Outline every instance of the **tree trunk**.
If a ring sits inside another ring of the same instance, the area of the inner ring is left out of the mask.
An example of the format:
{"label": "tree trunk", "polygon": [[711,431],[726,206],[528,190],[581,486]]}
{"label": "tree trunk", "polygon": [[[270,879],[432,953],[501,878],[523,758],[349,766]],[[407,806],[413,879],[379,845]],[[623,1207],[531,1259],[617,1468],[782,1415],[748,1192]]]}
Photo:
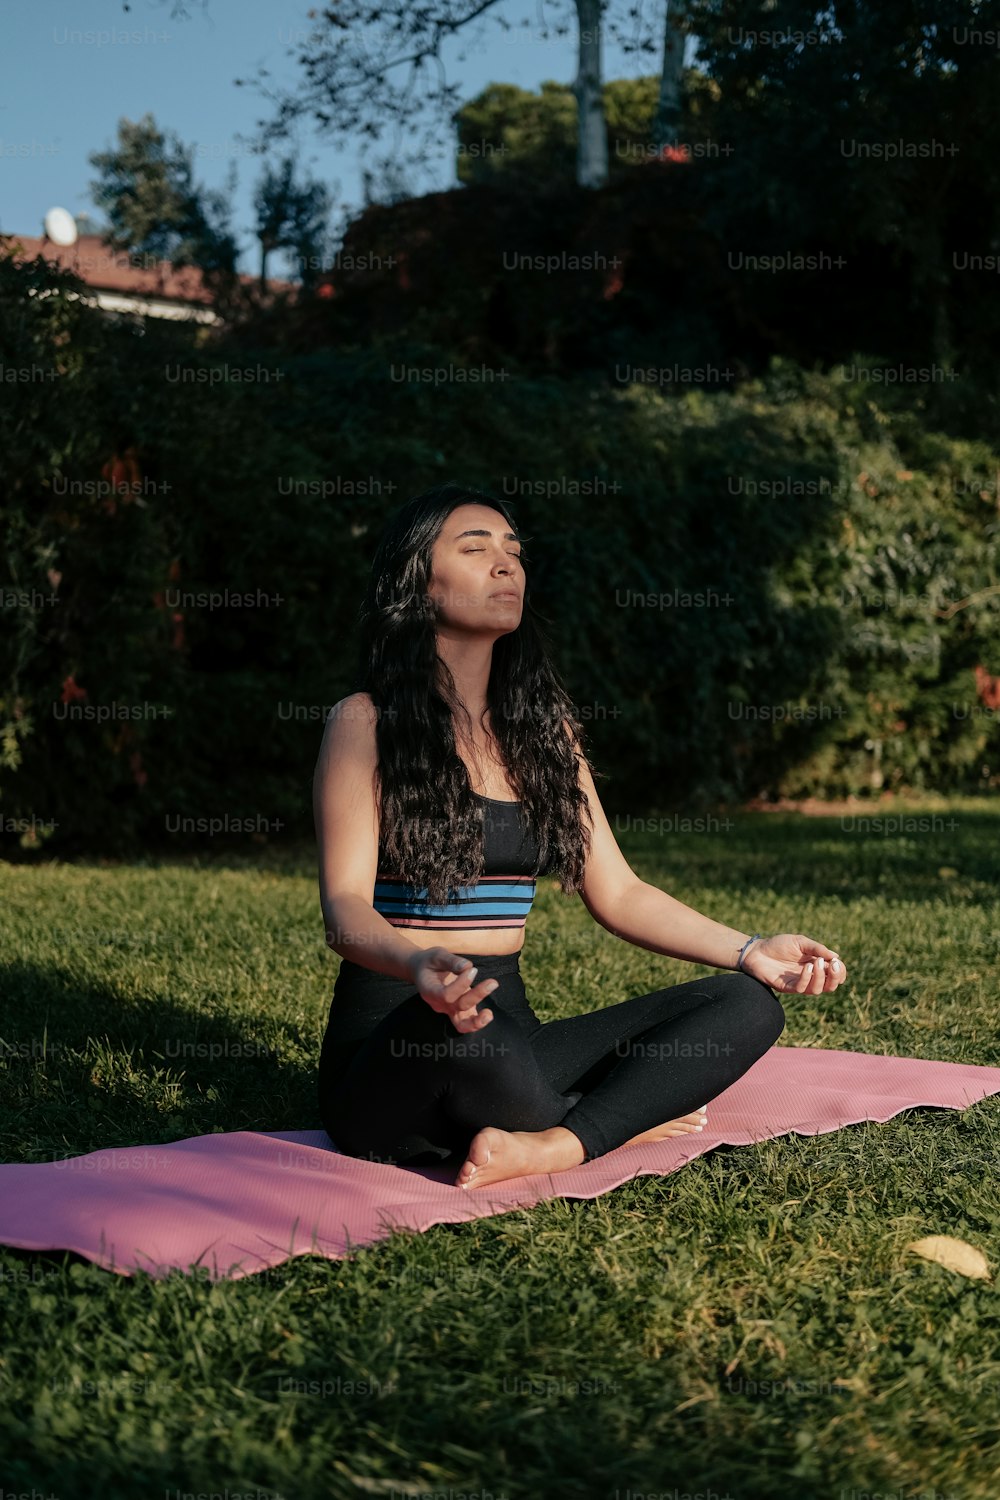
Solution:
{"label": "tree trunk", "polygon": [[685,24],[689,0],[666,0],[663,37],[663,57],[658,101],[653,126],[653,143],[660,153],[664,147],[677,144],[682,105],[682,76],[687,32]]}
{"label": "tree trunk", "polygon": [[262,294],[266,293],[267,288],[266,283],[266,265],[269,248],[264,239],[262,237],[261,242],[261,253],[259,283],[259,287]]}
{"label": "tree trunk", "polygon": [[602,0],[576,0],[579,34],[578,57],[578,72],[573,87],[578,109],[577,185],[586,188],[601,188],[608,181],[608,158],[606,125],[604,116],[602,90],[601,38]]}

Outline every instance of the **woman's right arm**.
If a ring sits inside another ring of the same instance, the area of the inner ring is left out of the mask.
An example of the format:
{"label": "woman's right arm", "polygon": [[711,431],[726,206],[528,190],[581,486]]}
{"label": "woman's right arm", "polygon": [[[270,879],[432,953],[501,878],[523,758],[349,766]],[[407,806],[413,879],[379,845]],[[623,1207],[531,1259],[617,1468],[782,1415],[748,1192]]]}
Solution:
{"label": "woman's right arm", "polygon": [[355,693],[335,704],[327,719],[313,780],[313,804],[319,863],[320,898],[327,943],[336,954],[360,965],[397,978],[412,978],[412,964],[422,951],[374,909],[372,902],[378,859],[378,820],[375,796],[377,762],[376,711],[367,694]]}
{"label": "woman's right arm", "polygon": [[377,870],[379,831],[375,792],[377,767],[376,711],[367,693],[354,693],[334,706],[327,720],[314,775],[313,802],[319,861],[320,895],[327,945],[341,957],[392,977],[410,980],[435,1011],[449,1015],[458,1031],[480,1030],[492,1020],[492,1012],[475,1008],[497,984],[492,980],[471,984],[477,975],[468,961],[439,946],[429,950],[414,944],[375,910],[372,901]]}

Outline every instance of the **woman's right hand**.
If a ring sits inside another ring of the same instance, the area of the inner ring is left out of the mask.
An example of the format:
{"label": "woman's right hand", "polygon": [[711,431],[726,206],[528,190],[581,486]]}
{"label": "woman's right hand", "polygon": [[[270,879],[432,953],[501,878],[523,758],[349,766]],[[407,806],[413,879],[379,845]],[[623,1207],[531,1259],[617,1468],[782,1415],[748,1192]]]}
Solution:
{"label": "woman's right hand", "polygon": [[463,1034],[480,1030],[493,1020],[492,1010],[477,1011],[476,1005],[498,987],[498,980],[490,978],[474,984],[477,972],[469,959],[454,954],[442,946],[422,950],[410,960],[410,971],[417,990],[434,1011],[449,1016],[456,1030]]}

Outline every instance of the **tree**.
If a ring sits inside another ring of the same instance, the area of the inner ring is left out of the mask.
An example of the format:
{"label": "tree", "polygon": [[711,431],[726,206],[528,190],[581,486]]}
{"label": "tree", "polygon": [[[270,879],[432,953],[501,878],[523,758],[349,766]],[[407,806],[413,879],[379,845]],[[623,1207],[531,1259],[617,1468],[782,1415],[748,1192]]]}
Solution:
{"label": "tree", "polygon": [[[571,85],[546,80],[536,94],[509,84],[491,84],[456,113],[458,144],[457,176],[463,184],[507,185],[521,191],[542,191],[556,184],[567,185],[576,179],[577,110]],[[611,80],[602,88],[602,117],[605,127],[609,180],[644,158],[656,104],[656,78]]]}
{"label": "tree", "polygon": [[[889,0],[877,6],[838,0],[822,11],[804,0],[774,0],[765,18],[773,44],[749,45],[746,13],[739,0],[698,0],[699,60],[720,90],[715,125],[720,138],[739,142],[739,151],[714,174],[718,223],[745,221],[748,182],[759,212],[752,231],[758,245],[788,246],[791,225],[798,245],[824,243],[834,229],[838,251],[850,262],[870,261],[876,248],[907,287],[912,307],[911,330],[934,327],[933,354],[939,364],[950,365],[960,344],[953,320],[955,289],[952,246],[990,256],[1000,235],[1000,121],[995,106],[1000,60],[994,46],[968,44],[983,17],[963,26],[961,7],[943,11],[933,0]],[[983,294],[979,315],[965,330],[978,341],[993,301]]]}
{"label": "tree", "polygon": [[[275,106],[275,119],[259,124],[266,137],[286,136],[294,120],[311,115],[321,130],[346,139],[360,135],[366,142],[379,142],[388,129],[396,134],[386,166],[409,167],[411,183],[440,139],[441,121],[452,121],[461,104],[460,86],[448,80],[442,55],[446,44],[487,17],[505,30],[513,29],[500,0],[445,0],[413,7],[404,0],[375,6],[363,0],[342,0],[313,15],[316,25],[297,57],[306,78],[306,87],[289,94],[274,93],[268,84],[258,85]],[[607,179],[607,148],[602,111],[601,31],[608,0],[556,0],[557,20],[544,23],[540,34],[566,35],[575,22],[578,50],[577,73],[572,86],[578,116],[577,183],[584,187],[602,187]]]}
{"label": "tree", "polygon": [[662,61],[658,102],[652,133],[652,143],[659,152],[678,143],[678,127],[682,112],[682,84],[688,15],[688,0],[665,0],[664,14]]}
{"label": "tree", "polygon": [[90,154],[88,159],[101,175],[90,184],[94,202],[106,212],[110,229],[107,239],[115,249],[146,254],[179,266],[197,266],[217,292],[236,280],[237,244],[229,228],[230,207],[225,194],[198,187],[193,180],[192,150],[159,129],[149,112],[137,123],[124,118],[119,121],[117,149]]}
{"label": "tree", "polygon": [[321,266],[328,217],[332,203],[331,195],[323,184],[307,179],[300,185],[294,181],[295,159],[290,155],[274,169],[267,167],[255,190],[254,206],[257,217],[256,233],[261,245],[260,278],[261,291],[265,290],[267,257],[275,249],[284,248],[293,251],[304,285],[310,283]]}
{"label": "tree", "polygon": [[[321,13],[308,12],[317,25],[297,57],[309,83],[306,95],[276,93],[259,81],[270,76],[262,67],[257,78],[261,89],[276,105],[276,119],[258,124],[267,137],[287,134],[293,120],[310,113],[322,130],[344,137],[358,134],[374,143],[392,126],[397,134],[391,152],[378,162],[378,174],[387,187],[389,202],[404,196],[424,162],[443,118],[453,119],[461,106],[458,86],[447,81],[442,53],[445,44],[487,17],[509,32],[514,26],[502,12],[502,0],[445,0],[415,7],[402,0],[373,5],[361,0],[338,0]],[[577,43],[577,70],[570,89],[576,103],[576,180],[579,187],[600,188],[608,182],[608,149],[603,110],[602,39],[606,25],[627,51],[652,51],[658,29],[643,18],[641,0],[615,6],[608,0],[557,0],[555,20],[543,22],[538,35],[568,35],[572,11]],[[662,56],[659,107],[652,136],[658,149],[676,143],[681,112],[684,47],[694,0],[665,0],[660,42]],[[365,167],[365,203],[371,202],[376,173]],[[419,136],[415,123],[422,112],[432,124]],[[186,16],[185,0],[173,0],[175,12]]]}
{"label": "tree", "polygon": [[578,20],[578,69],[573,88],[578,110],[577,151],[577,182],[581,187],[598,188],[606,185],[608,174],[607,142],[602,104],[602,76],[601,53],[602,19],[605,4],[600,0],[576,0]]}

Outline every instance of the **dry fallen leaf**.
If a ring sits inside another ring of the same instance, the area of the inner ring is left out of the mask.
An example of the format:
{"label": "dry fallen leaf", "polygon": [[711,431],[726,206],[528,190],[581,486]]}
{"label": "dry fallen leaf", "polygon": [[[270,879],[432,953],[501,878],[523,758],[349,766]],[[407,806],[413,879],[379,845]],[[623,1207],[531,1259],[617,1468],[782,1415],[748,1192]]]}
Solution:
{"label": "dry fallen leaf", "polygon": [[904,1246],[923,1258],[934,1262],[967,1277],[978,1279],[990,1279],[989,1265],[981,1251],[964,1240],[949,1236],[932,1235]]}

